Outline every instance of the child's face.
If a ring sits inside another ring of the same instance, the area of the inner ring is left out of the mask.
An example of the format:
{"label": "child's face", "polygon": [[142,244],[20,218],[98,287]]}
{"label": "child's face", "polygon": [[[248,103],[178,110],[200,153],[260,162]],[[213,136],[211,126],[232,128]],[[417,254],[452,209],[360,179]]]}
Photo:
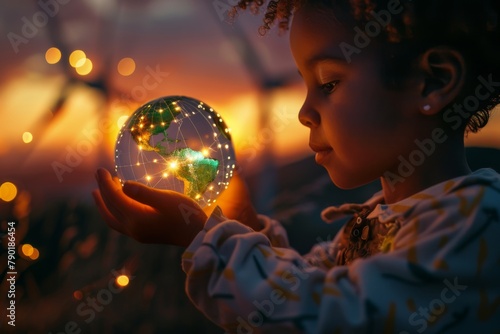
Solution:
{"label": "child's face", "polygon": [[358,54],[353,54],[351,63],[347,62],[339,45],[343,42],[355,46],[354,38],[355,34],[352,28],[344,28],[331,17],[327,17],[324,12],[317,12],[314,8],[304,7],[295,12],[290,35],[292,52],[299,70],[307,87],[307,95],[299,114],[299,120],[310,129],[310,147],[317,152],[316,161],[327,169],[333,182],[341,188],[351,188],[365,184],[383,175],[385,171],[394,170],[398,162],[398,156],[415,148],[413,141],[422,135],[422,117],[414,103],[416,94],[410,81],[398,90],[391,90],[384,85],[381,75],[384,71],[381,59],[381,47],[373,41]]}

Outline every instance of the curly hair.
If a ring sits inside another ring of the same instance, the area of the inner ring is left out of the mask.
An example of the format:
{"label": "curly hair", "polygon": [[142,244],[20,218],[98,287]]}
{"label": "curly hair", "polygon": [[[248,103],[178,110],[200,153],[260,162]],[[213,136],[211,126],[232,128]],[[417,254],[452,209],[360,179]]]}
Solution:
{"label": "curly hair", "polygon": [[[390,44],[393,50],[401,45],[399,55],[405,59],[389,68],[390,75],[400,76],[409,70],[402,68],[415,59],[426,49],[433,46],[446,45],[457,50],[464,56],[467,66],[466,83],[458,99],[474,95],[478,77],[492,77],[500,80],[500,30],[499,26],[500,0],[399,0],[404,9],[400,14],[393,16],[377,39]],[[373,13],[380,8],[386,8],[391,0],[240,0],[231,13],[234,18],[240,10],[248,9],[254,13],[264,10],[263,23],[258,31],[263,36],[276,24],[281,32],[288,30],[294,11],[304,5],[314,6],[334,10],[339,7],[350,8],[350,17],[361,27],[374,19]],[[500,103],[500,87],[494,87],[494,91],[487,100],[481,101],[478,108],[467,121],[465,132],[476,132],[486,125],[494,107]],[[394,77],[391,82],[397,82]]]}

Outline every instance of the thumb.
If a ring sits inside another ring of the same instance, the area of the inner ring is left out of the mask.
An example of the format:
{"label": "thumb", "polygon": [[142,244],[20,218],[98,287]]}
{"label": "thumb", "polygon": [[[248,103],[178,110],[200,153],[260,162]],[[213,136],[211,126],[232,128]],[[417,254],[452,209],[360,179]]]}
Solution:
{"label": "thumb", "polygon": [[178,212],[180,204],[184,207],[189,207],[195,210],[201,211],[199,204],[189,197],[177,192],[168,190],[161,190],[150,187],[138,182],[132,181],[126,181],[123,187],[123,192],[131,198],[143,204],[145,204],[158,210],[163,212],[167,211],[174,212]]}
{"label": "thumb", "polygon": [[123,186],[123,191],[126,195],[135,200],[139,202],[150,206],[159,209],[165,207],[168,203],[168,194],[164,191],[149,187],[145,185],[138,182],[132,181],[126,181]]}

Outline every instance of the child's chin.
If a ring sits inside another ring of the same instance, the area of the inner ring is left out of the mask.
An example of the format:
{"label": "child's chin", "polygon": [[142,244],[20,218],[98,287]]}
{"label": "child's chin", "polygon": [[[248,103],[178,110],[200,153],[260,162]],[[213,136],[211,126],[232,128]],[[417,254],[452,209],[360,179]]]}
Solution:
{"label": "child's chin", "polygon": [[371,182],[374,180],[370,179],[361,178],[357,175],[355,175],[348,173],[341,173],[338,171],[327,168],[330,178],[334,184],[334,185],[343,190],[347,190],[359,187]]}

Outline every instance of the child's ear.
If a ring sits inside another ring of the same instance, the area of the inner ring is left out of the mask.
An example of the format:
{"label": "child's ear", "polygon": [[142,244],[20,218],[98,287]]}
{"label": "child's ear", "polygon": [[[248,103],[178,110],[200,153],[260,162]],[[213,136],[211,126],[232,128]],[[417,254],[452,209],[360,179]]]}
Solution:
{"label": "child's ear", "polygon": [[435,47],[428,50],[421,55],[419,66],[422,74],[421,91],[421,112],[427,115],[435,114],[442,110],[458,96],[465,82],[466,69],[465,60],[461,53],[448,47]]}

